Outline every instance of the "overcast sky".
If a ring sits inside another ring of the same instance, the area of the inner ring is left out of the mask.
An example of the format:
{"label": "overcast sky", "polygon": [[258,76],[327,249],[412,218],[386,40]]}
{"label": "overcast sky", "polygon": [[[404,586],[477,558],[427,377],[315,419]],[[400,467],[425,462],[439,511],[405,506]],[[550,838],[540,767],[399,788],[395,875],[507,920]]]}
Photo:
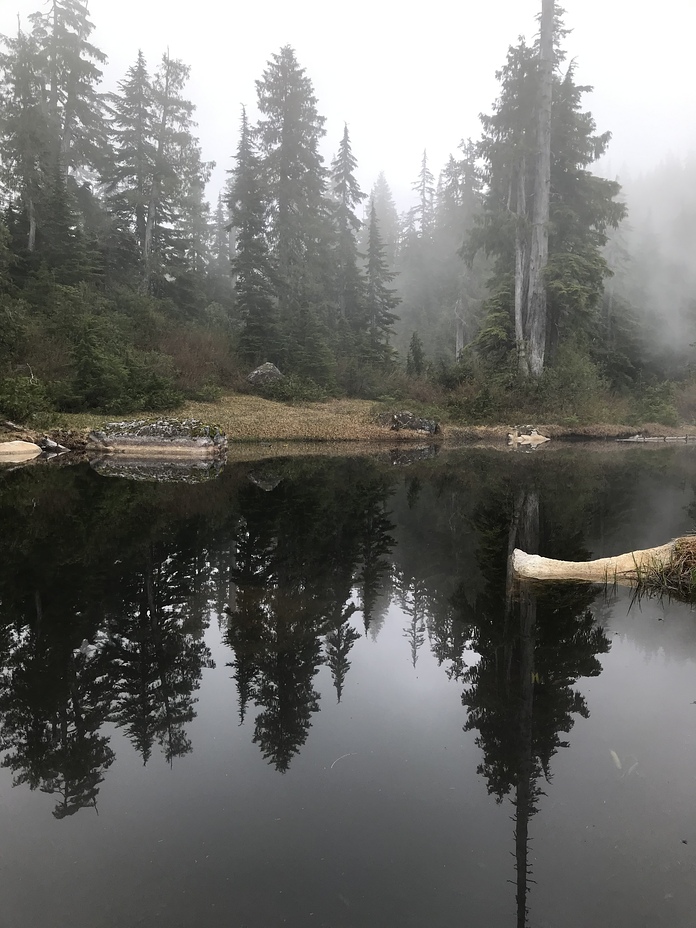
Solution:
{"label": "overcast sky", "polygon": [[[165,48],[192,67],[189,96],[195,103],[204,158],[218,162],[210,194],[216,197],[235,149],[240,105],[246,103],[253,115],[256,96],[255,80],[261,76],[268,58],[284,44],[292,44],[314,85],[321,114],[327,117],[325,155],[329,159],[337,148],[345,120],[349,127],[362,185],[367,192],[379,171],[384,170],[401,209],[407,206],[424,147],[435,175],[462,138],[479,136],[478,113],[489,110],[498,90],[494,75],[519,35],[534,36],[541,0],[434,0],[417,4],[393,0],[361,0],[339,5],[320,0],[266,0],[232,3],[219,0],[90,0],[90,12],[96,27],[93,40],[109,57],[104,83],[111,90],[142,47],[152,71]],[[614,136],[604,171],[620,177],[639,173],[671,155],[681,157],[696,148],[696,96],[693,73],[693,42],[696,31],[696,0],[672,0],[650,5],[640,0],[565,0],[568,59],[576,59],[578,80],[596,87],[587,101],[601,131],[610,129]],[[23,18],[43,5],[43,0],[0,0],[0,33],[15,32],[17,13]]]}

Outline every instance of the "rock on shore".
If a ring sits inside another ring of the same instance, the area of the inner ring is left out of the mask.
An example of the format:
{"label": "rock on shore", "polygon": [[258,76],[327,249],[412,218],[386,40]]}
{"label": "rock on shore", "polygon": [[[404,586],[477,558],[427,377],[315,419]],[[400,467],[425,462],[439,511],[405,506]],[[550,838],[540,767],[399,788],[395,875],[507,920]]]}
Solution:
{"label": "rock on shore", "polygon": [[88,437],[87,452],[127,454],[131,456],[141,455],[145,457],[214,456],[223,453],[227,447],[227,438],[217,426],[204,423],[195,419],[176,419],[164,418],[153,422],[138,420],[107,423],[102,429],[91,432]]}

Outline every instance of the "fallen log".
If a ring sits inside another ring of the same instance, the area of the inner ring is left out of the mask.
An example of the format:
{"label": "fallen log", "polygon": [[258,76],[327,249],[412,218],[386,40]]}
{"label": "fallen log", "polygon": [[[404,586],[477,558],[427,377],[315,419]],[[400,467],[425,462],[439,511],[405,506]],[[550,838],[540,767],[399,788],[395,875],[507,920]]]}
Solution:
{"label": "fallen log", "polygon": [[16,440],[17,441],[0,442],[0,462],[5,463],[21,463],[32,459],[42,453],[42,449],[37,445],[31,442]]}
{"label": "fallen log", "polygon": [[608,584],[612,583],[631,584],[646,590],[669,593],[682,596],[693,596],[696,592],[696,536],[684,536],[661,546],[629,552],[621,555],[584,562],[563,561],[529,554],[518,549],[513,550],[512,563],[514,575],[520,579],[547,581],[569,580]]}
{"label": "fallen log", "polygon": [[687,434],[676,436],[646,436],[638,434],[628,438],[619,438],[615,441],[622,443],[633,443],[660,442],[664,443],[669,442],[687,442],[696,440],[696,436]]}

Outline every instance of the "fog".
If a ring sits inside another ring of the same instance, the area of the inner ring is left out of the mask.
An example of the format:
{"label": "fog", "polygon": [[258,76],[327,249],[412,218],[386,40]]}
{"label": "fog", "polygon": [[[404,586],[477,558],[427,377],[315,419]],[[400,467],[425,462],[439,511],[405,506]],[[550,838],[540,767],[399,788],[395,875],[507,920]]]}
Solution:
{"label": "fog", "polygon": [[[541,104],[521,105],[523,127],[481,121],[481,115],[502,113],[500,72],[511,49],[515,84],[505,100],[523,100],[525,56],[536,40],[541,0],[510,0],[457,6],[437,0],[422,10],[360,0],[340,12],[314,0],[231,6],[204,0],[90,0],[91,41],[107,58],[98,92],[117,91],[141,51],[153,76],[165,55],[191,69],[181,97],[195,106],[194,118],[149,179],[128,189],[134,166],[104,168],[78,153],[72,164],[54,149],[68,179],[70,211],[61,212],[61,185],[44,165],[35,190],[14,171],[12,147],[3,149],[3,185],[12,282],[18,295],[40,278],[41,261],[58,274],[57,286],[89,283],[80,253],[90,235],[99,248],[93,283],[104,273],[109,299],[137,289],[138,324],[146,325],[142,293],[152,297],[163,328],[143,349],[156,352],[169,393],[153,386],[148,404],[230,386],[242,363],[276,359],[314,386],[334,384],[349,395],[390,396],[400,377],[427,402],[455,391],[457,416],[498,418],[517,401],[506,375],[526,356],[522,303],[531,293],[531,230],[546,227],[552,252],[543,287],[545,332],[536,351],[564,382],[549,389],[554,416],[696,422],[696,274],[692,268],[696,225],[696,125],[691,66],[696,3],[679,0],[649,16],[628,0],[566,0],[559,74],[548,73],[548,120],[561,127],[553,148],[538,144]],[[258,172],[250,161],[246,181],[237,154],[243,105],[264,161],[276,144],[258,119],[257,83],[268,105],[268,61],[290,45],[293,73],[303,68],[317,100],[302,94],[313,121],[309,136],[313,165],[299,167],[293,210],[304,213],[293,248],[301,290],[274,276],[280,250],[272,176],[265,192],[254,191]],[[50,319],[35,323],[21,301],[6,353],[13,372],[38,369],[49,389],[48,406],[125,404],[128,390],[150,363],[127,348],[134,333],[120,332],[123,364],[88,400],[74,367],[72,331],[50,332]],[[30,14],[50,8],[50,0],[2,0],[0,33],[31,32]],[[343,169],[355,189],[335,213],[324,208],[336,193],[325,172],[339,150],[346,129]],[[551,189],[552,211],[539,223],[532,213],[542,189]],[[101,318],[94,320],[86,299],[84,326],[96,326],[95,345],[109,342]],[[125,153],[123,124],[115,118],[108,148]],[[508,133],[514,144],[496,163],[489,149]],[[347,319],[354,328],[353,356],[346,358],[342,328]],[[163,168],[177,178],[170,191],[156,195]],[[63,86],[55,96],[66,113],[76,92]],[[240,246],[241,233],[260,221],[264,231]],[[215,208],[236,164],[239,195],[229,188]],[[554,163],[545,186],[540,182],[542,157]],[[200,357],[190,350],[191,326],[198,327]],[[26,163],[53,149],[39,140]],[[367,359],[357,345],[369,337],[375,353]],[[167,320],[173,304],[181,327],[173,333]],[[263,300],[252,284],[259,273],[265,288]],[[59,81],[42,73],[36,87]],[[70,147],[70,132],[52,139]],[[50,304],[36,298],[39,315]],[[9,74],[10,54],[0,68]]]}
{"label": "fog", "polygon": [[[361,185],[368,191],[379,172],[384,170],[400,210],[410,206],[411,188],[424,147],[435,174],[463,138],[479,136],[478,113],[488,111],[497,94],[496,72],[519,35],[534,36],[539,0],[496,0],[490,3],[453,3],[437,0],[421,9],[385,0],[377,3],[360,0],[340,11],[316,0],[271,1],[261,4],[222,4],[209,0],[91,0],[90,11],[95,26],[94,41],[109,56],[104,85],[115,88],[141,46],[152,69],[165,49],[191,66],[190,98],[195,102],[204,157],[217,163],[209,190],[213,200],[222,186],[236,145],[240,105],[246,104],[254,118],[255,84],[271,54],[284,44],[292,44],[314,85],[321,114],[327,117],[326,158],[335,153],[345,121],[349,124]],[[569,60],[576,60],[578,82],[596,87],[587,101],[601,131],[610,130],[614,137],[603,170],[613,175],[640,174],[669,156],[680,157],[696,146],[696,127],[692,72],[692,37],[696,27],[696,6],[692,0],[677,0],[651,14],[631,0],[565,0],[566,24],[572,31],[565,41]],[[14,33],[18,22],[41,6],[41,0],[1,0],[0,33]]]}

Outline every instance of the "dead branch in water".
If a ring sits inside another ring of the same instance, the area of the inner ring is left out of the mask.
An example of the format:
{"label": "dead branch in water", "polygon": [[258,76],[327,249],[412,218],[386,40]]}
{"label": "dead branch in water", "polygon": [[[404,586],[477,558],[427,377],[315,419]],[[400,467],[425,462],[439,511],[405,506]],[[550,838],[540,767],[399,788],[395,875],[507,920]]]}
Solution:
{"label": "dead branch in water", "polygon": [[690,599],[696,598],[696,535],[681,537],[661,546],[634,551],[614,557],[608,557],[586,562],[563,561],[528,554],[518,549],[513,550],[512,565],[515,576],[520,579],[543,581],[556,581],[567,580],[609,584],[629,584],[637,587],[639,591],[659,593]]}

